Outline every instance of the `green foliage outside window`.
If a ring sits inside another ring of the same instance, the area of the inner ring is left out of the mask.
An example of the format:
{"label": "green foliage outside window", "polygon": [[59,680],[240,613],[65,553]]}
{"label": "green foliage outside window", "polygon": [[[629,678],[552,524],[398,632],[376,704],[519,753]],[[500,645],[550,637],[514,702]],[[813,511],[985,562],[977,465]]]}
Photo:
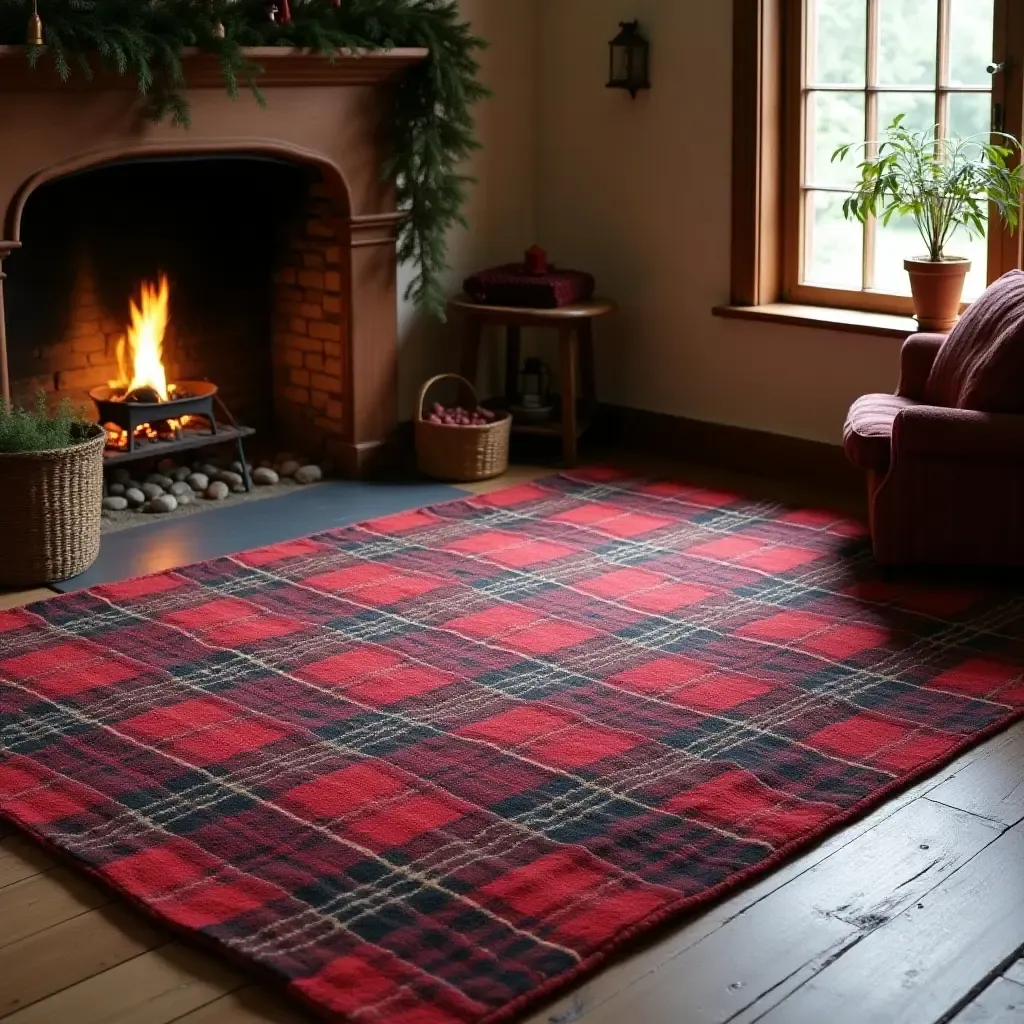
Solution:
{"label": "green foliage outside window", "polygon": [[[902,259],[924,255],[912,220],[894,218],[888,226],[874,231],[873,281],[862,282],[862,232],[843,220],[843,194],[824,190],[854,188],[859,175],[852,163],[831,163],[831,155],[837,146],[868,135],[865,100],[868,0],[806,0],[809,20],[807,173],[803,184],[815,190],[807,209],[807,282],[855,290],[863,285],[884,292],[910,293]],[[878,0],[878,31],[875,78],[878,126],[886,126],[902,112],[906,128],[924,132],[937,124],[936,85],[939,6],[937,0]],[[968,138],[988,131],[991,117],[991,78],[985,70],[993,55],[993,24],[995,0],[949,0],[948,94],[945,133],[950,137]],[[972,240],[960,229],[952,239],[953,249],[974,261],[965,292],[970,297],[980,293],[986,282],[986,246],[976,235]]]}

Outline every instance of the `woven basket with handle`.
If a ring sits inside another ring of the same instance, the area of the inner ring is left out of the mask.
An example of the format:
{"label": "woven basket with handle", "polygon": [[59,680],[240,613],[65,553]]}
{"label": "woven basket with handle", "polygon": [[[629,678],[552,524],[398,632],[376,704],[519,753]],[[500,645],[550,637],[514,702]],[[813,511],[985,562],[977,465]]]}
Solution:
{"label": "woven basket with handle", "polygon": [[81,573],[94,562],[99,553],[105,433],[98,425],[87,441],[67,448],[50,451],[0,454],[0,584],[0,588],[31,587],[67,579]]}
{"label": "woven basket with handle", "polygon": [[442,374],[427,380],[420,389],[414,413],[416,453],[419,469],[424,474],[439,480],[462,482],[472,482],[491,478],[502,474],[508,469],[511,416],[506,412],[497,412],[495,421],[481,426],[457,426],[434,423],[425,418],[424,409],[429,389],[442,380],[455,380],[461,383],[471,397],[473,409],[479,406],[475,388],[464,378],[455,374]]}

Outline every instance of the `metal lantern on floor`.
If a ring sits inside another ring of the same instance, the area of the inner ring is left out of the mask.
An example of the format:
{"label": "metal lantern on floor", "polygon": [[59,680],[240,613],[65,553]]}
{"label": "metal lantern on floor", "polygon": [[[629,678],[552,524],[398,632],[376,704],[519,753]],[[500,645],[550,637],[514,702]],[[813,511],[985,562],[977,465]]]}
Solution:
{"label": "metal lantern on floor", "polygon": [[634,99],[639,91],[651,88],[649,73],[649,55],[650,45],[639,29],[639,21],[620,22],[620,32],[610,43],[610,75],[607,87],[628,90]]}
{"label": "metal lantern on floor", "polygon": [[549,397],[550,375],[549,368],[538,358],[532,357],[526,359],[518,378],[519,395],[521,406],[527,410],[539,410],[547,406]]}

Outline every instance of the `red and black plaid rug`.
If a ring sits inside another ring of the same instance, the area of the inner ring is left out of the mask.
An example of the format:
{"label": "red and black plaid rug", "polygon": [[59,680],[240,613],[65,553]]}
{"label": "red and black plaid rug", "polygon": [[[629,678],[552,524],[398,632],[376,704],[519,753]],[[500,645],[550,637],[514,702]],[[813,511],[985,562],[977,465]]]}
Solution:
{"label": "red and black plaid rug", "polygon": [[885,583],[875,576],[860,528],[822,512],[795,511],[668,483],[647,483],[603,471],[574,474],[77,594],[0,615],[0,812],[158,916],[281,978],[293,993],[336,1019],[387,1024],[505,1021],[672,915],[718,896],[1024,712],[1024,602],[998,590]]}

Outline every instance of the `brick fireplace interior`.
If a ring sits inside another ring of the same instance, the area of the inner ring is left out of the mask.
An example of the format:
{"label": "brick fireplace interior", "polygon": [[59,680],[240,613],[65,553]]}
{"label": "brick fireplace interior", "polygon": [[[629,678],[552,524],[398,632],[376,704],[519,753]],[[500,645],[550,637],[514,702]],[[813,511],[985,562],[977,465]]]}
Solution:
{"label": "brick fireplace interior", "polygon": [[45,183],[29,196],[22,219],[23,248],[6,260],[9,362],[13,400],[27,405],[41,389],[54,402],[65,396],[90,416],[96,417],[87,390],[117,379],[116,346],[129,318],[129,299],[138,299],[140,284],[166,274],[170,284],[170,323],[163,347],[168,380],[209,380],[215,383],[235,418],[278,446],[297,446],[315,458],[344,434],[343,401],[347,312],[342,292],[342,249],[330,223],[327,194],[316,170],[300,164],[256,156],[202,156],[131,160],[110,164]]}

